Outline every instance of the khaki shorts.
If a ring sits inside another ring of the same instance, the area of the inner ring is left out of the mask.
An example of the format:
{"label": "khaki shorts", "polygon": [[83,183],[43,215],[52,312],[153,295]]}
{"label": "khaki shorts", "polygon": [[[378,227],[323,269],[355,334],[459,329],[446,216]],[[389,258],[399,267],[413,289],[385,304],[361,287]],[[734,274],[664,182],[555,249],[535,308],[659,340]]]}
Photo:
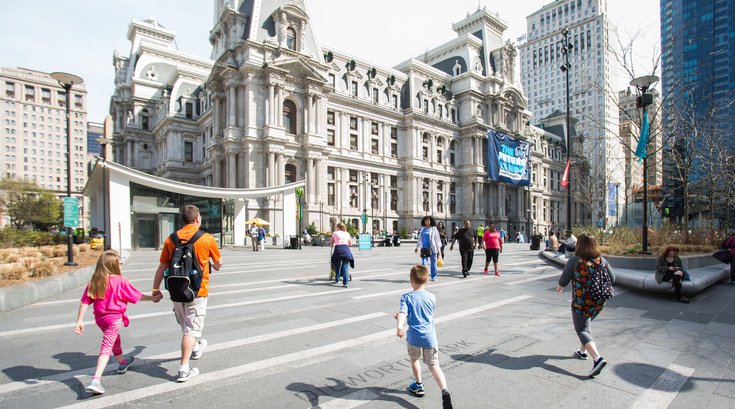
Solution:
{"label": "khaki shorts", "polygon": [[423,355],[423,360],[427,365],[434,366],[438,366],[439,362],[438,353],[439,353],[438,348],[425,348],[408,345],[407,344],[407,348],[410,359],[413,361],[419,360]]}
{"label": "khaki shorts", "polygon": [[173,310],[175,314],[177,321],[180,325],[184,336],[189,336],[197,338],[201,338],[206,313],[207,301],[207,297],[199,297],[189,303],[185,303],[173,302],[174,307]]}

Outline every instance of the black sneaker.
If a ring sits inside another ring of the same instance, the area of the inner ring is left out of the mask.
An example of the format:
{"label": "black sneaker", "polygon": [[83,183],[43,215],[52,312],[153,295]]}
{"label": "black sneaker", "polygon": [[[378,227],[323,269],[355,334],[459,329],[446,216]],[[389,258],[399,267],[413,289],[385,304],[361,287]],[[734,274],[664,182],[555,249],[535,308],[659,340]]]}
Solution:
{"label": "black sneaker", "polygon": [[675,299],[678,301],[678,302],[687,304],[690,303],[690,300],[682,296],[680,296]]}
{"label": "black sneaker", "polygon": [[578,349],[578,350],[575,351],[574,356],[575,357],[582,360],[587,360],[588,358],[588,354]]}
{"label": "black sneaker", "polygon": [[444,390],[443,392],[442,390],[442,408],[445,409],[453,409],[453,407],[451,399],[451,395],[448,390]]}
{"label": "black sneaker", "polygon": [[462,271],[463,277],[464,278],[466,278],[468,276],[468,272],[464,270]]}
{"label": "black sneaker", "polygon": [[599,374],[606,365],[607,363],[603,357],[599,357],[598,359],[594,361],[594,364],[592,369],[589,374],[589,378],[593,378]]}

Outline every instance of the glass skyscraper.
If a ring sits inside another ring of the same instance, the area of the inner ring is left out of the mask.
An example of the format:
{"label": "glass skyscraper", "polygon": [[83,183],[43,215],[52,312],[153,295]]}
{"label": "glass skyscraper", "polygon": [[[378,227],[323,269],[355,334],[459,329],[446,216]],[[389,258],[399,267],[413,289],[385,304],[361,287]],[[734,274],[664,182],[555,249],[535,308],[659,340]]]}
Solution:
{"label": "glass skyscraper", "polygon": [[[679,157],[691,160],[692,170],[684,174],[694,190],[690,196],[689,217],[704,211],[701,191],[694,192],[703,185],[702,180],[712,174],[706,169],[708,157],[713,157],[715,153],[709,144],[715,139],[732,154],[735,150],[735,0],[661,0],[661,18],[662,76],[664,143],[669,154],[664,158],[664,205],[672,219],[684,221],[683,182],[682,174],[670,153],[677,152]],[[714,218],[725,220],[725,206],[719,206],[719,213]]]}

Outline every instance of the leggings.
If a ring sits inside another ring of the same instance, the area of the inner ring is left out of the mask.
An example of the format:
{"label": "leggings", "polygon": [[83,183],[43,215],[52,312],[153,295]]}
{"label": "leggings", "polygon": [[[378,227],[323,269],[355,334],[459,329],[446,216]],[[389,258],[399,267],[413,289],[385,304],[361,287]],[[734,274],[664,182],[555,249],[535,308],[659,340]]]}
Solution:
{"label": "leggings", "polygon": [[591,342],[595,342],[590,332],[590,328],[591,318],[586,317],[583,315],[576,312],[572,311],[573,323],[575,331],[576,331],[582,345],[585,345]]}
{"label": "leggings", "polygon": [[103,336],[100,351],[100,356],[111,356],[109,355],[117,356],[122,355],[123,352],[121,348],[121,340],[119,335],[119,331],[122,324],[122,319],[119,319],[113,322],[107,322],[99,321],[97,324],[103,332]]}

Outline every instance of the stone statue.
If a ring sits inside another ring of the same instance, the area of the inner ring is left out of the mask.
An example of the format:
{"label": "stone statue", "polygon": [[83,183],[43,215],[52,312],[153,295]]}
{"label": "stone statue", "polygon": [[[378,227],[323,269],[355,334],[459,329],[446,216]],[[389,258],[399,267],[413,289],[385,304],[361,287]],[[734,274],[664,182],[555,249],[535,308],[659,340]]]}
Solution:
{"label": "stone statue", "polygon": [[482,60],[480,54],[478,53],[475,58],[474,71],[481,73],[482,71]]}
{"label": "stone statue", "polygon": [[287,35],[288,21],[286,13],[281,13],[280,18],[279,30],[278,37],[278,43],[282,45],[284,45],[286,41]]}
{"label": "stone statue", "polygon": [[509,81],[513,81],[515,77],[514,73],[515,65],[515,59],[517,55],[517,51],[515,46],[508,40],[504,46],[502,50],[503,72],[504,77]]}

